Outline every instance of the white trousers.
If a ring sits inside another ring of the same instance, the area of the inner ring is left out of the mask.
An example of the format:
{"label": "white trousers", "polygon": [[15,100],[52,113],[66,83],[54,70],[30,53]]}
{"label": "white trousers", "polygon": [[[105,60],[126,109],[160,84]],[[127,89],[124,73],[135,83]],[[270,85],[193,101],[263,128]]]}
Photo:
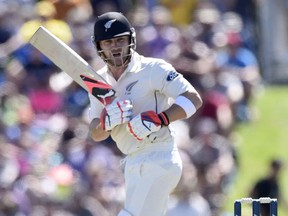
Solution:
{"label": "white trousers", "polygon": [[125,166],[126,200],[123,208],[133,216],[164,216],[166,211],[167,202],[170,194],[177,185],[181,177],[182,171],[182,162],[178,150],[174,148],[174,150],[149,151],[129,156],[127,156]]}

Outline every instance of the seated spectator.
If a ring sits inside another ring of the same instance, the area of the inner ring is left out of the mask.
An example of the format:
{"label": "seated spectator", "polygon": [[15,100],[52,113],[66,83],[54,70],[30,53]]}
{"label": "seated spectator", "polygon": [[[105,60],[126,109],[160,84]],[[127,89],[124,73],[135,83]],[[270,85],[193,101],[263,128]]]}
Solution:
{"label": "seated spectator", "polygon": [[[282,161],[278,159],[274,159],[270,161],[268,173],[266,177],[261,178],[258,180],[256,182],[253,186],[250,192],[251,197],[256,199],[262,197],[266,197],[275,198],[282,204],[286,211],[288,211],[288,204],[286,199],[285,199],[281,189],[280,180],[280,176],[283,170],[284,166],[283,161]],[[270,214],[270,205],[268,204],[263,204],[263,208],[261,205],[261,215],[264,216],[269,216]]]}
{"label": "seated spectator", "polygon": [[[191,139],[191,146],[188,152],[192,162],[195,166],[197,170],[197,176],[199,180],[201,193],[209,202],[212,209],[216,211],[220,209],[223,204],[220,198],[225,196],[226,189],[232,181],[235,174],[235,168],[234,153],[233,146],[230,140],[226,137],[222,135],[217,132],[217,123],[212,119],[204,118],[199,120],[196,128],[198,128],[197,135]],[[219,198],[217,203],[215,197],[218,196]]]}
{"label": "seated spectator", "polygon": [[248,49],[243,46],[243,39],[239,33],[231,32],[226,33],[227,41],[225,47],[217,52],[217,63],[218,67],[235,75],[240,79],[244,90],[244,95],[241,101],[237,104],[236,109],[236,114],[237,120],[241,122],[246,121],[250,121],[252,117],[251,114],[251,101],[256,91],[257,86],[259,86],[260,78],[259,66],[256,57],[252,51]]}
{"label": "seated spectator", "polygon": [[56,9],[54,5],[50,2],[45,0],[44,1],[40,1],[36,3],[34,9],[35,16],[33,17],[22,25],[19,31],[19,33],[22,37],[25,42],[27,42],[38,28],[41,25],[45,27],[54,34],[66,43],[70,43],[73,39],[70,27],[69,27],[68,23],[63,20],[57,19],[55,19],[56,13]]}
{"label": "seated spectator", "polygon": [[167,216],[213,216],[208,202],[202,195],[198,187],[197,171],[186,152],[181,151],[181,156],[183,160],[183,174],[180,181],[178,186],[173,194],[172,199],[174,198],[174,202],[172,200],[169,204],[169,207],[167,212]]}
{"label": "seated spectator", "polygon": [[[219,133],[228,136],[230,133],[234,125],[234,121],[233,110],[231,103],[226,93],[220,90],[219,90],[217,84],[210,89],[207,89],[202,95],[203,100],[204,102],[199,114],[199,118],[210,118],[214,120],[216,122],[218,129],[217,129]],[[198,130],[197,129],[196,125],[194,128],[196,128],[195,130]]]}
{"label": "seated spectator", "polygon": [[58,112],[62,112],[63,108],[63,95],[58,92],[56,92],[52,89],[51,88],[49,84],[49,79],[45,80],[42,81],[44,82],[38,82],[34,87],[34,88],[29,91],[28,96],[32,107],[36,115],[37,114],[51,115]]}
{"label": "seated spectator", "polygon": [[197,6],[198,2],[197,0],[183,0],[179,1],[169,0],[160,0],[159,2],[168,9],[171,14],[172,22],[173,25],[178,26],[183,26],[187,25],[193,21],[193,17],[192,15],[194,11]]}

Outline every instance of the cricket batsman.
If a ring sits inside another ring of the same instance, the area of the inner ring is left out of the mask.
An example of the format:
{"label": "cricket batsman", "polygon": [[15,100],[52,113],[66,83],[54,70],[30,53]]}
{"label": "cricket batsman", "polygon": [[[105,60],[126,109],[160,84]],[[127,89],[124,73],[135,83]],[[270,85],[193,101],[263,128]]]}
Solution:
{"label": "cricket batsman", "polygon": [[135,31],[125,16],[117,12],[108,12],[97,17],[94,27],[94,33],[92,39],[98,54],[105,63],[104,67],[100,69],[99,73],[116,91],[117,98],[111,103],[105,106],[89,93],[90,105],[90,135],[97,142],[104,140],[111,136],[116,143],[121,152],[125,155],[125,182],[126,198],[123,208],[117,216],[164,216],[169,195],[177,185],[182,173],[182,162],[176,145],[174,141],[173,132],[170,123],[182,119],[190,118],[202,105],[201,97],[192,85],[168,63],[164,60],[142,56],[136,52],[136,36]]}

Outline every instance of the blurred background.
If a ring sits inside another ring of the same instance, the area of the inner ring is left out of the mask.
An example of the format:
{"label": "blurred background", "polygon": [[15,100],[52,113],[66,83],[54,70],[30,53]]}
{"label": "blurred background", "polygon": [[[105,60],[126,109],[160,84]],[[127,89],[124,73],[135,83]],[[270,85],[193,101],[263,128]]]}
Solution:
{"label": "blurred background", "polygon": [[[87,112],[89,105],[87,93],[43,55],[27,43],[30,37],[41,24],[70,46],[94,67],[98,69],[103,66],[103,62],[97,55],[90,38],[92,34],[95,17],[105,12],[112,11],[121,12],[129,18],[137,33],[137,50],[140,54],[164,59],[169,62],[192,83],[202,96],[204,105],[193,118],[175,123],[177,143],[181,151],[184,167],[184,172],[180,183],[174,192],[168,205],[167,216],[226,216],[233,215],[233,203],[235,199],[246,197],[270,196],[279,200],[279,216],[288,212],[288,174],[286,168],[288,158],[287,151],[288,108],[287,95],[288,72],[287,68],[288,47],[287,0],[78,0],[0,0],[0,198],[0,216],[115,216],[122,206],[125,194],[122,170],[119,164],[122,156],[111,139],[98,143],[93,142],[88,136],[88,123]],[[244,206],[244,213],[251,214]]]}

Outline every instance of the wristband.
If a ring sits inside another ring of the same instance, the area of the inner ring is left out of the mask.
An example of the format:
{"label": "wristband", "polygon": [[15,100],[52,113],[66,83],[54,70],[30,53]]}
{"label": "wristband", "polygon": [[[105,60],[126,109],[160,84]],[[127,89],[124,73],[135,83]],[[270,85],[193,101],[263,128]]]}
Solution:
{"label": "wristband", "polygon": [[161,123],[162,125],[167,126],[170,124],[170,121],[166,113],[164,112],[160,112],[162,113],[158,114],[159,119],[160,117]]}
{"label": "wristband", "polygon": [[196,113],[196,109],[197,110],[195,106],[189,99],[184,96],[178,96],[175,101],[175,105],[176,104],[182,108],[185,112],[186,114],[186,118],[192,117],[191,116],[195,113]]}

